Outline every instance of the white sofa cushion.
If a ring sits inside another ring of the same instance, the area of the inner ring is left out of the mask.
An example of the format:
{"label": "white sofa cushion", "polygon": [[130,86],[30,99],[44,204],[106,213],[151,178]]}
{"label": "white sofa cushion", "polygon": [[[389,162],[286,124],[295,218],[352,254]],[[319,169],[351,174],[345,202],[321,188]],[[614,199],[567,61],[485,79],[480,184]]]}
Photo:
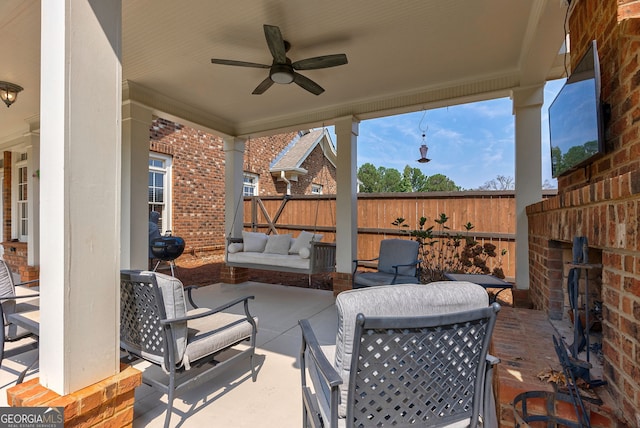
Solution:
{"label": "white sofa cushion", "polygon": [[284,255],[288,254],[291,241],[291,234],[282,234],[278,235],[269,235],[264,251],[264,253],[280,254]]}
{"label": "white sofa cushion", "polygon": [[242,231],[243,241],[243,251],[248,252],[263,252],[266,246],[268,238],[265,233],[258,232],[254,232]]}
{"label": "white sofa cushion", "polygon": [[230,243],[228,247],[228,252],[231,253],[236,253],[242,251],[244,247],[242,243]]}
{"label": "white sofa cushion", "polygon": [[297,255],[285,255],[269,253],[244,252],[232,253],[227,253],[227,261],[233,263],[276,266],[308,270],[310,265],[310,260],[301,258]]}
{"label": "white sofa cushion", "polygon": [[299,252],[298,255],[299,253],[300,258],[307,259],[310,257],[310,248],[308,247],[302,247]]}
{"label": "white sofa cushion", "polygon": [[310,241],[318,242],[323,238],[323,234],[316,234],[302,230],[289,250],[289,254],[298,254],[301,248],[305,247],[310,248]]}

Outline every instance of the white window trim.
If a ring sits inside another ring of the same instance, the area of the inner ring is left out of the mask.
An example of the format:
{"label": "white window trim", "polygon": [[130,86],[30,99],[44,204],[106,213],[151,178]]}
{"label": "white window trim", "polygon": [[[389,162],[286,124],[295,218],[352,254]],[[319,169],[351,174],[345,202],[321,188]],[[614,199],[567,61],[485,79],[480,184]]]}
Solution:
{"label": "white window trim", "polygon": [[[322,195],[324,190],[323,186],[324,185],[313,183],[311,185],[311,194]],[[315,190],[320,190],[318,191],[313,191]]]}
{"label": "white window trim", "polygon": [[242,192],[243,196],[250,196],[252,195],[247,195],[244,190],[245,188],[245,183],[244,179],[246,178],[250,178],[254,179],[254,183],[255,185],[253,186],[254,192],[253,196],[258,196],[259,194],[259,175],[253,173],[247,172],[243,172],[243,188]]}
{"label": "white window trim", "polygon": [[[149,172],[154,171],[161,171],[165,173],[163,184],[165,193],[164,198],[163,212],[161,213],[162,223],[159,227],[162,234],[163,234],[168,230],[172,230],[172,202],[171,198],[172,192],[172,162],[173,158],[171,156],[153,152],[149,156],[149,160],[159,160],[164,162],[165,167],[161,168],[149,166]],[[147,194],[147,203],[149,198]]]}
{"label": "white window trim", "polygon": [[[27,168],[27,177],[29,173],[28,159],[21,160],[20,158],[23,154],[28,156],[28,151],[22,152],[14,152],[12,155],[12,169],[11,174],[12,176],[11,203],[12,208],[11,213],[11,231],[12,239],[16,239],[20,242],[27,242],[28,235],[20,235],[21,230],[20,228],[21,222],[18,196],[18,189],[19,169],[25,167]],[[32,182],[27,178],[27,186],[31,186]],[[27,192],[27,206],[33,201],[29,201]],[[26,222],[29,222],[28,217]]]}

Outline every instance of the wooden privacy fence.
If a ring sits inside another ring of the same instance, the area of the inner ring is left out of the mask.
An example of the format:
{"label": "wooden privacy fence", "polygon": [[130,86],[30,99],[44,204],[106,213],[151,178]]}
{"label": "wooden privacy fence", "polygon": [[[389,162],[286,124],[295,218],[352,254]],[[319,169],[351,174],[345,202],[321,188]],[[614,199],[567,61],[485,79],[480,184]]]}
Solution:
{"label": "wooden privacy fence", "polygon": [[[507,278],[515,277],[515,240],[516,220],[514,191],[465,191],[461,192],[393,193],[385,194],[358,194],[358,222],[357,259],[370,259],[377,256],[380,240],[387,238],[407,237],[407,232],[391,225],[397,218],[402,217],[411,229],[417,229],[420,217],[427,217],[426,227],[434,225],[434,235],[438,235],[441,230],[434,221],[443,213],[449,217],[447,224],[449,233],[467,235],[464,225],[470,222],[474,227],[468,234],[482,244],[489,242],[496,246],[498,255],[505,248],[506,254],[501,259],[502,267]],[[244,228],[272,233],[291,233],[295,236],[302,230],[313,231],[324,234],[323,241],[335,242],[336,208],[335,195],[295,195],[287,197],[275,196],[244,198]]]}

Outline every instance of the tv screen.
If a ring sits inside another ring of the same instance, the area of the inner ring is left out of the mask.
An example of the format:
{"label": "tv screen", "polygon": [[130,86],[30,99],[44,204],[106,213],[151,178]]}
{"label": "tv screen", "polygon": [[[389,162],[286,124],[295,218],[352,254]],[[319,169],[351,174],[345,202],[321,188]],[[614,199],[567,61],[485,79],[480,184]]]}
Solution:
{"label": "tv screen", "polygon": [[569,172],[587,163],[595,157],[603,153],[604,143],[602,113],[600,97],[600,73],[596,42],[594,39],[583,57],[579,61],[575,69],[562,88],[549,108],[549,121],[552,174],[554,178]]}

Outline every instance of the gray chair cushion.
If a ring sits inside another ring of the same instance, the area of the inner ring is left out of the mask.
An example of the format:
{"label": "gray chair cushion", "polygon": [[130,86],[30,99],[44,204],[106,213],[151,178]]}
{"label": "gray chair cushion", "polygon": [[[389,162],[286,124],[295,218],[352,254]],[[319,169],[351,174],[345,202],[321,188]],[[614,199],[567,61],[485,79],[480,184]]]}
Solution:
{"label": "gray chair cushion", "polygon": [[[190,363],[206,356],[211,355],[252,336],[252,325],[247,321],[246,316],[222,312],[209,316],[188,321],[188,339],[183,361],[186,368],[190,368]],[[205,307],[188,312],[191,315],[208,311]],[[257,317],[253,317],[257,324]],[[227,326],[234,324],[231,328]]]}
{"label": "gray chair cushion", "polygon": [[[155,273],[157,284],[162,293],[165,312],[168,319],[184,317],[187,313],[187,309],[183,286],[180,280],[174,277],[160,273]],[[175,341],[175,348],[176,363],[180,366],[179,362],[182,361],[186,349],[188,330],[187,321],[172,324]],[[164,364],[164,354],[160,352],[155,352],[151,353],[142,351],[143,357],[160,365],[166,370],[168,369]]]}
{"label": "gray chair cushion", "polygon": [[415,276],[398,275],[396,278],[393,273],[377,272],[363,272],[357,274],[354,281],[354,288],[399,284],[419,284],[419,279]]}
{"label": "gray chair cushion", "polygon": [[[385,286],[346,291],[339,294],[336,300],[336,305],[338,316],[338,329],[336,338],[335,367],[344,382],[340,389],[342,403],[346,403],[355,327],[355,320],[358,313],[362,313],[366,316],[392,316],[433,315],[450,313],[485,307],[489,305],[489,298],[485,289],[479,285],[468,282],[442,281],[428,284],[412,284]],[[340,404],[339,411],[339,417],[346,417],[346,405]]]}

